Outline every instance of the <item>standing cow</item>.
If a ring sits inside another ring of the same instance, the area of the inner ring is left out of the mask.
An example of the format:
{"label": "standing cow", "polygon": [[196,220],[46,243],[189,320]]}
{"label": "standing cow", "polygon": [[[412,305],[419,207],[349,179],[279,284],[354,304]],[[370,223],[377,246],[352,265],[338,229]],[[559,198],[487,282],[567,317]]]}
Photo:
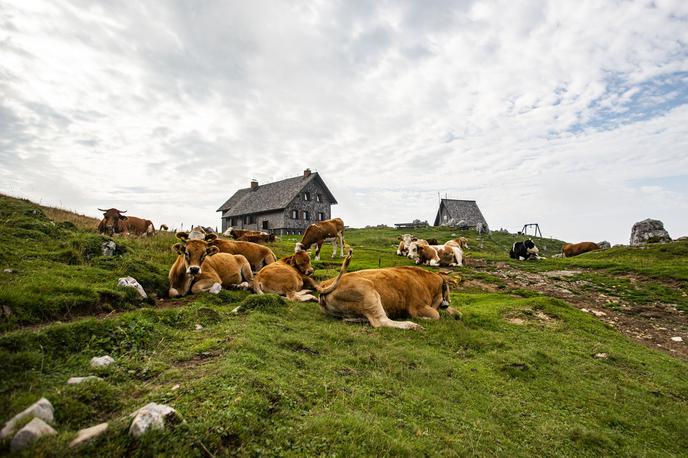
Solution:
{"label": "standing cow", "polygon": [[340,249],[340,256],[344,257],[343,250],[343,246],[344,240],[343,236],[344,230],[344,222],[340,217],[323,221],[309,225],[304,234],[301,241],[295,245],[295,252],[304,251],[309,250],[312,246],[316,246],[316,253],[315,260],[320,260],[320,252],[322,245],[326,241],[332,241],[333,245],[333,259],[336,255],[337,249],[337,241],[339,241]]}
{"label": "standing cow", "polygon": [[151,236],[155,234],[155,230],[152,221],[132,216],[125,216],[126,210],[122,211],[112,208],[106,210],[98,208],[98,210],[103,212],[103,218],[99,224],[98,229],[99,233],[111,236],[115,234],[130,235],[130,234]]}

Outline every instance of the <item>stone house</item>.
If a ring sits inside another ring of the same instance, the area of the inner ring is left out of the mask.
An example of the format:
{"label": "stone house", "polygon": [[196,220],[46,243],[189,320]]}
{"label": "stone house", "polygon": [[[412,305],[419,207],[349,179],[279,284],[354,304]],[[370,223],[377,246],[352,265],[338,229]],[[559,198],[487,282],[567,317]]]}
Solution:
{"label": "stone house", "polygon": [[480,232],[489,230],[489,227],[479,208],[474,200],[441,199],[439,207],[434,224],[434,226],[446,226],[462,228],[473,228]]}
{"label": "stone house", "polygon": [[267,184],[260,184],[255,180],[251,180],[250,187],[237,190],[217,211],[221,212],[222,232],[231,227],[242,229],[266,231],[277,235],[300,234],[313,222],[331,219],[331,206],[338,203],[318,173],[306,168],[303,175]]}

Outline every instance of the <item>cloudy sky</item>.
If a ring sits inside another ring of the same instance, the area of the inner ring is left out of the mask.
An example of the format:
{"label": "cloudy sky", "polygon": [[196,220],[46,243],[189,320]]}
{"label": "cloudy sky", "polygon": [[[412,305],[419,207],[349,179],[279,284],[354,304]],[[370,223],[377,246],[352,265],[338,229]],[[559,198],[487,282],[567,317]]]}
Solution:
{"label": "cloudy sky", "polygon": [[320,173],[340,203],[332,211],[352,226],[435,218],[439,193],[449,198],[476,199],[491,227],[518,230],[524,223],[539,222],[545,234],[572,241],[605,239],[627,244],[632,223],[649,217],[661,219],[672,236],[688,235],[688,1],[622,1],[295,1],[62,1],[0,1],[0,191],[98,216],[97,207],[117,207],[159,223],[219,225],[218,206],[252,179],[267,182],[301,174],[306,166]]}

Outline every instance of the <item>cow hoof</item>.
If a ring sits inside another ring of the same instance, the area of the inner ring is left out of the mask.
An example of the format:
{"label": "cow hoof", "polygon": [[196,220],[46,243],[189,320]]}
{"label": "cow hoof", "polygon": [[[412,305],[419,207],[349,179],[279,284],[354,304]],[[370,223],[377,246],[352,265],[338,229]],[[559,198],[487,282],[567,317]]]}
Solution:
{"label": "cow hoof", "polygon": [[242,289],[246,289],[250,288],[250,284],[247,282],[245,281],[237,285],[237,288]]}
{"label": "cow hoof", "polygon": [[215,283],[209,290],[208,292],[212,294],[219,294],[219,293],[222,289],[222,287],[220,283]]}
{"label": "cow hoof", "polygon": [[404,325],[402,329],[413,330],[422,330],[424,329],[423,326],[413,322],[404,322]]}

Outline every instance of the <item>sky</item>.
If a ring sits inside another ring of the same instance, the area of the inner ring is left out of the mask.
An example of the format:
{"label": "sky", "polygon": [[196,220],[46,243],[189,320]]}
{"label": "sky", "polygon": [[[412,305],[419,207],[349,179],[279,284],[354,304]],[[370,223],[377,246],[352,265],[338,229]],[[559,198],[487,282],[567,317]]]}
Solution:
{"label": "sky", "polygon": [[0,192],[100,217],[97,208],[116,207],[174,228],[184,224],[220,225],[219,206],[239,188],[248,187],[251,178],[263,183],[300,175],[306,167],[319,172],[339,203],[331,210],[351,227],[434,219],[440,197],[476,200],[491,228],[517,231],[526,223],[539,223],[543,234],[573,242],[586,240],[628,244],[632,223],[648,218],[661,219],[672,237],[688,235],[688,1],[622,1],[277,1],[0,1]]}

